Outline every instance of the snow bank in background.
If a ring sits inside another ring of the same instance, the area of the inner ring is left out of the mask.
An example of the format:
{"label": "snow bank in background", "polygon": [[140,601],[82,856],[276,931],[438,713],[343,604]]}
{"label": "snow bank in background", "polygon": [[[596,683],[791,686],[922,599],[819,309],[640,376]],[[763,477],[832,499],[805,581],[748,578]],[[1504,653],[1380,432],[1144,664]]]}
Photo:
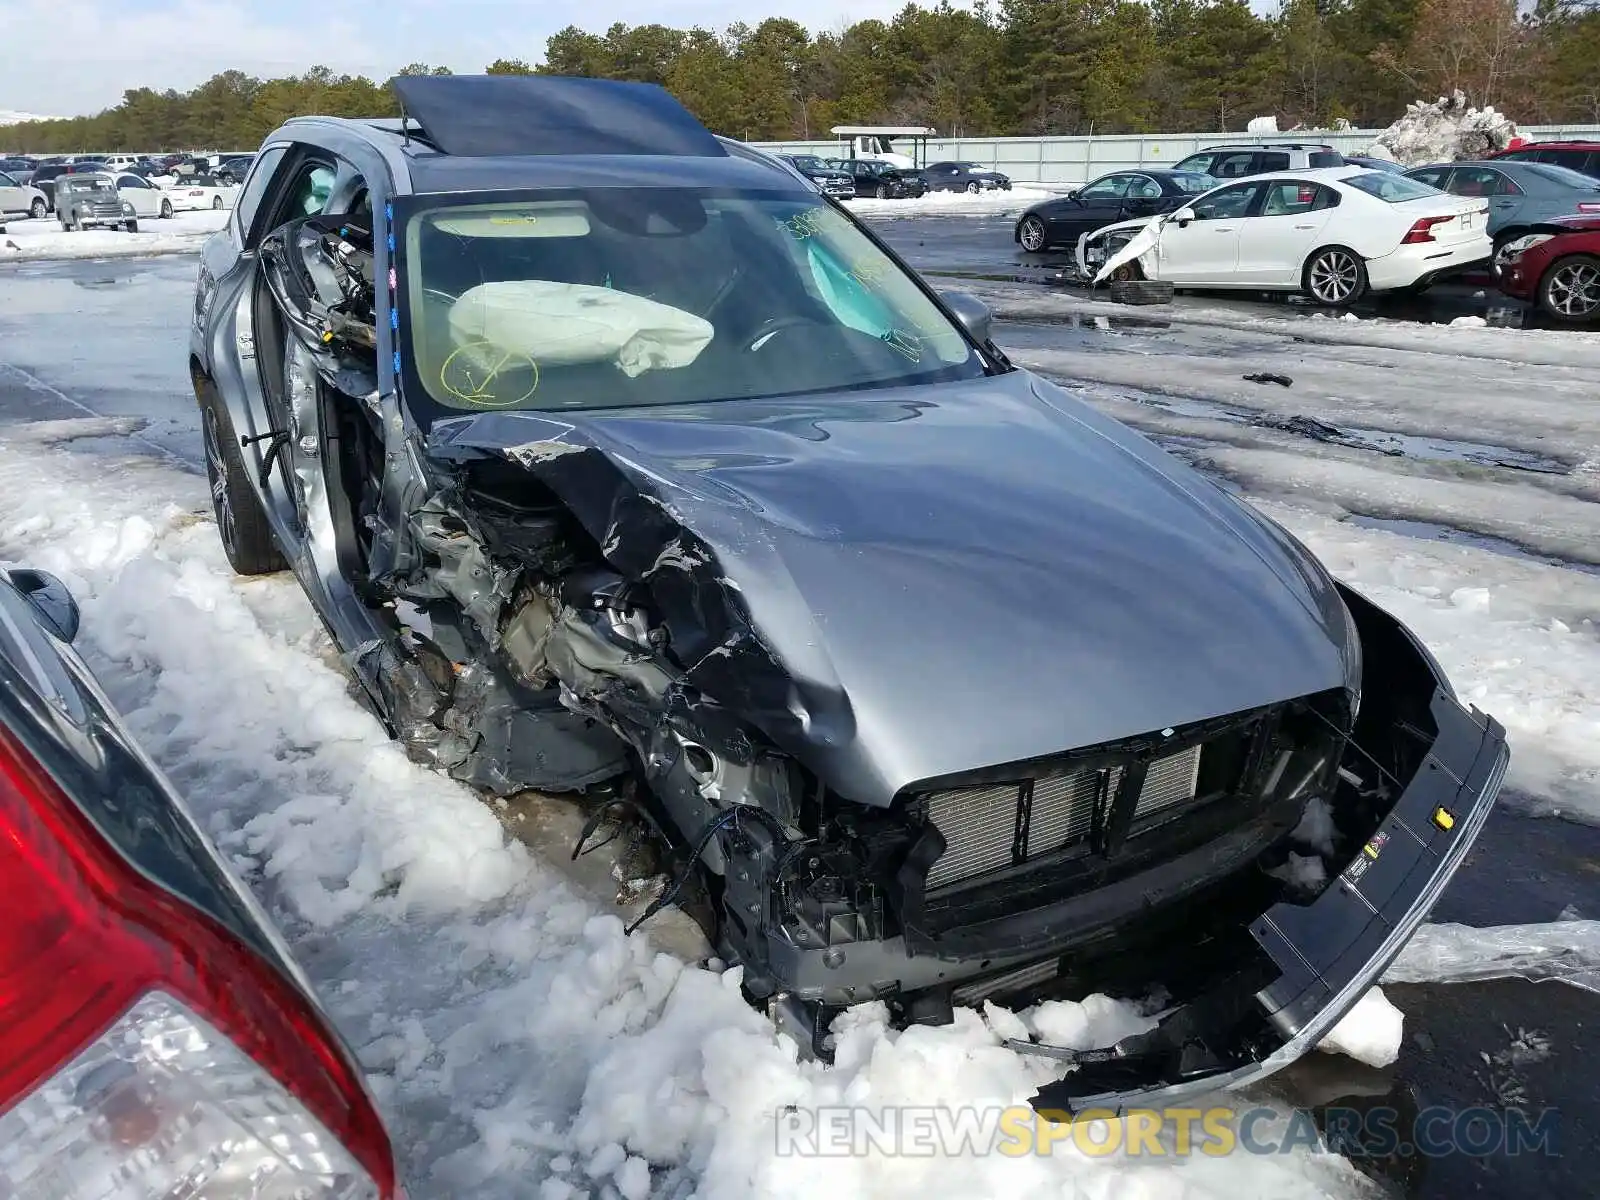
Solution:
{"label": "snow bank in background", "polygon": [[1403,1034],[1403,1014],[1384,995],[1381,988],[1373,987],[1367,991],[1356,1005],[1335,1027],[1318,1047],[1322,1051],[1342,1054],[1375,1068],[1386,1068],[1398,1060]]}
{"label": "snow bank in background", "polygon": [[987,191],[975,195],[963,192],[930,192],[920,197],[887,200],[869,199],[848,200],[844,202],[854,213],[877,216],[976,215],[1015,216],[1035,204],[1064,193],[1037,188],[1015,187],[1011,191],[997,190]]}
{"label": "snow bank in background", "polygon": [[130,233],[120,230],[91,229],[75,232],[63,230],[54,215],[41,220],[8,218],[2,223],[7,232],[0,234],[0,262],[127,257],[196,251],[205,239],[225,225],[230,214],[227,210],[203,210],[176,214],[171,219],[143,218],[138,232]]}
{"label": "snow bank in background", "polygon": [[[657,952],[645,936],[624,937],[618,917],[574,893],[551,869],[507,837],[489,807],[466,789],[409,761],[359,704],[297,587],[287,575],[242,581],[229,573],[212,524],[204,478],[153,458],[81,453],[42,424],[0,430],[0,554],[60,573],[83,605],[82,648],[133,727],[281,923],[371,1077],[413,1195],[515,1200],[689,1195],[709,1200],[796,1197],[994,1197],[1262,1195],[1317,1198],[1365,1194],[1360,1175],[1344,1159],[1310,1152],[1158,1160],[1086,1155],[1059,1141],[1050,1155],[780,1157],[774,1130],[780,1110],[841,1106],[880,1112],[892,1104],[996,1110],[1021,1103],[1052,1074],[1049,1061],[1010,1053],[1000,1041],[1030,1029],[1082,1046],[1103,1045],[1149,1022],[1127,1005],[1097,998],[1022,1012],[960,1010],[951,1027],[887,1030],[882,1008],[868,1004],[840,1018],[836,1066],[797,1062],[795,1046],[742,1001],[737,971],[718,975]],[[95,427],[76,419],[58,432],[82,439]]]}
{"label": "snow bank in background", "polygon": [[1516,124],[1489,105],[1482,109],[1470,107],[1463,92],[1456,90],[1448,97],[1442,96],[1434,102],[1416,102],[1407,106],[1406,114],[1377,136],[1374,148],[1381,147],[1392,157],[1408,166],[1481,158],[1505,148],[1517,132]]}
{"label": "snow bank in background", "polygon": [[1275,134],[1280,132],[1277,118],[1274,114],[1250,119],[1247,124],[1247,134]]}

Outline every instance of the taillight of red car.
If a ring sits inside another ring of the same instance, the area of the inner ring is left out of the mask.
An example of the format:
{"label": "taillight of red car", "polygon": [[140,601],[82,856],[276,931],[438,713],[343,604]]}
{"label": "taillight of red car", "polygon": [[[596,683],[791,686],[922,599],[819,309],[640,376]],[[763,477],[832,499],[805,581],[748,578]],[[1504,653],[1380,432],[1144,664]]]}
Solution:
{"label": "taillight of red car", "polygon": [[1402,244],[1414,244],[1427,243],[1435,241],[1432,231],[1435,226],[1454,220],[1454,216],[1447,215],[1419,218],[1412,226],[1402,240]]}
{"label": "taillight of red car", "polygon": [[150,882],[113,849],[25,747],[0,730],[0,1195],[55,1200],[138,1200],[171,1195],[258,1200],[390,1200],[397,1195],[391,1145],[356,1068],[313,1004],[274,968],[213,919]]}
{"label": "taillight of red car", "polygon": [[1579,201],[1576,207],[1578,212],[1587,214],[1600,213],[1600,201]]}

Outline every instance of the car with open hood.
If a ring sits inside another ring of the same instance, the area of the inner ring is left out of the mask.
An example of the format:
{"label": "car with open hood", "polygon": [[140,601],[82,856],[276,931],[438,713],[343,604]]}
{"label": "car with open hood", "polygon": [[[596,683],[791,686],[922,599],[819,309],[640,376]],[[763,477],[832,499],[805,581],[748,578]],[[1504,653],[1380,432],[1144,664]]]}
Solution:
{"label": "car with open hood", "polygon": [[650,908],[679,903],[741,974],[746,996],[823,1057],[841,1009],[880,1000],[897,1023],[950,1021],[956,1007],[1116,989],[1171,997],[1160,1024],[1103,1055],[1020,1041],[1066,1073],[1037,1098],[1055,1109],[1119,1103],[1242,1083],[1279,1068],[1316,1043],[1378,977],[1449,883],[1493,804],[1508,755],[1500,726],[1455,696],[1438,664],[1401,623],[1331,577],[1296,539],[1136,433],[1005,358],[980,302],[932,290],[863,225],[763,151],[713,136],[661,88],[588,78],[456,76],[399,78],[401,119],[296,118],[268,136],[229,222],[202,250],[189,358],[220,536],[238,572],[293,571],[377,715],[414,756],[492,795],[536,790],[648,837],[669,880]]}
{"label": "car with open hood", "polygon": [[827,160],[830,166],[852,176],[855,196],[860,198],[895,199],[920,197],[927,191],[927,179],[920,170],[884,161],[864,159],[846,159],[842,160]]}

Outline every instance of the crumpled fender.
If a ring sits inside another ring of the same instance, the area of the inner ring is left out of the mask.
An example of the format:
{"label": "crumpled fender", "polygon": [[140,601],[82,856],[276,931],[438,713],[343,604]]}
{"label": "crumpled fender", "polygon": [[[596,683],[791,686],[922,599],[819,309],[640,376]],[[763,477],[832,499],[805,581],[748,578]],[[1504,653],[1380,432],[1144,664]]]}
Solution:
{"label": "crumpled fender", "polygon": [[1153,218],[1129,240],[1121,250],[1108,257],[1093,281],[1096,286],[1106,281],[1116,269],[1127,263],[1137,260],[1159,244],[1160,234],[1165,224],[1165,216],[1158,216]]}

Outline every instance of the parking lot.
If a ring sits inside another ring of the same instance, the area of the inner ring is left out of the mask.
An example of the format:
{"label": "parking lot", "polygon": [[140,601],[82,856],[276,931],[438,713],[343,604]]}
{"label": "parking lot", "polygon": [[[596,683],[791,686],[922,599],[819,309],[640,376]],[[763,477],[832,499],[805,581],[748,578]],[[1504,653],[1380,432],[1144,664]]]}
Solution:
{"label": "parking lot", "polygon": [[[1558,926],[1589,935],[1600,912],[1600,431],[1600,333],[1547,330],[1484,283],[1450,284],[1418,298],[1323,312],[1293,301],[1182,294],[1170,305],[1129,308],[1063,283],[1064,255],[1023,255],[1011,239],[1012,215],[986,197],[982,206],[863,203],[865,219],[937,287],[972,291],[996,312],[996,341],[1010,357],[1183,456],[1287,525],[1335,572],[1405,620],[1434,651],[1466,697],[1507,725],[1514,757],[1504,801],[1433,920],[1473,927]],[[195,264],[188,245],[165,257],[0,264],[0,513],[0,555],[44,546],[91,578],[104,562],[150,553],[151,524],[206,521],[200,435],[184,366]],[[1600,1103],[1590,1071],[1596,992],[1534,979],[1563,942],[1530,939],[1523,961],[1467,930],[1444,930],[1434,945],[1452,947],[1448,971],[1414,958],[1389,994],[1407,1015],[1406,1041],[1397,1066],[1380,1072],[1320,1054],[1278,1084],[1287,1102],[1314,1107],[1357,1097],[1398,1106],[1518,1104],[1560,1108],[1562,1145],[1580,1147],[1600,1132]],[[1579,1158],[1458,1158],[1363,1165],[1397,1194],[1444,1197],[1491,1185],[1496,1194],[1592,1195],[1592,1183]],[[388,1055],[404,1064],[409,1031],[365,1020],[382,1004],[337,1000],[346,981],[402,987],[392,956],[378,964],[331,946],[326,931],[302,929],[309,964],[359,1045],[399,1039]],[[418,1144],[446,1154],[457,1140],[414,1063],[384,1098]],[[318,637],[290,594],[255,590],[247,601],[264,627],[292,646],[314,645]],[[214,784],[229,778],[188,761],[207,752],[204,736],[165,737],[159,720],[147,731],[163,764]],[[47,483],[26,457],[36,422],[76,472]],[[161,675],[144,633],[113,638],[103,653]],[[116,600],[134,629],[164,620],[162,599],[121,590]],[[85,478],[77,523],[46,513],[36,493],[50,486],[76,497],[78,471]],[[139,509],[100,508],[107,488],[139,497]],[[239,814],[219,798],[206,814],[224,832]],[[414,948],[419,973],[452,966],[432,958],[426,939]],[[182,576],[200,569],[157,548],[153,556]]]}

